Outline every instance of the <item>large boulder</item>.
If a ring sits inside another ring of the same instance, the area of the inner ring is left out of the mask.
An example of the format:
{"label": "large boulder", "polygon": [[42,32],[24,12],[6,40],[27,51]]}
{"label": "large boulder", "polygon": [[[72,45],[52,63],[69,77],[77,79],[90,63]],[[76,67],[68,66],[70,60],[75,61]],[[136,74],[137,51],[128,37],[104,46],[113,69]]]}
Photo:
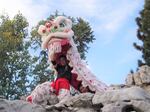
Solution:
{"label": "large boulder", "polygon": [[109,90],[103,93],[96,93],[92,99],[93,105],[97,105],[99,104],[103,105],[103,108],[101,108],[101,112],[150,112],[150,94],[149,94],[143,89],[139,87],[131,87],[129,88],[125,88],[113,90]]}
{"label": "large boulder", "polygon": [[0,99],[0,112],[46,112],[44,108],[43,107],[39,105],[35,105],[21,100],[15,100],[11,101],[3,99]]}
{"label": "large boulder", "polygon": [[139,86],[145,90],[150,94],[150,67],[146,65],[145,65],[141,67],[140,67],[138,71],[134,73],[130,74],[132,73],[128,74],[128,75],[126,79],[126,86]]}
{"label": "large boulder", "polygon": [[150,100],[150,96],[146,91],[139,87],[133,87],[129,88],[125,88],[114,90],[110,90],[106,91],[103,93],[96,93],[93,98],[92,102],[94,103],[92,104],[100,104],[100,103],[104,104],[108,104],[110,102],[124,101],[127,102],[125,101],[136,100],[143,100],[145,101]]}
{"label": "large boulder", "polygon": [[32,104],[22,100],[16,100],[12,101],[6,100],[2,97],[0,95],[0,112],[150,112],[150,67],[146,66],[142,66],[136,73],[132,74],[129,74],[126,80],[126,84],[116,85],[112,85],[104,92],[97,92],[94,94],[89,93],[85,93],[70,97],[58,103],[58,101],[57,97],[51,96],[53,97],[50,97],[47,104],[50,104],[41,106],[43,104],[38,105]]}
{"label": "large boulder", "polygon": [[103,93],[98,93],[94,94],[88,93],[81,94],[71,97],[68,98],[63,101],[56,104],[43,106],[31,104],[24,101],[18,100],[10,101],[3,99],[0,100],[0,112],[150,112],[150,95],[143,89],[139,87],[131,87],[129,88],[125,88],[113,90],[110,89]]}
{"label": "large boulder", "polygon": [[145,65],[141,67],[140,67],[138,71],[132,74],[131,73],[127,76],[126,81],[126,85],[130,86],[134,85],[141,86],[149,85],[150,83],[150,67],[146,65]]}

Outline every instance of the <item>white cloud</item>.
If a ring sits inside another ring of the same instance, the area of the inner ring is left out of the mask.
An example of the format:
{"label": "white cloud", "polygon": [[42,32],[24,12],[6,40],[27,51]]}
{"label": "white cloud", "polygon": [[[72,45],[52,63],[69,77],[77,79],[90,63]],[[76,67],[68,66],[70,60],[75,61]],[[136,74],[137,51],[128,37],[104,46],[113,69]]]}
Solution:
{"label": "white cloud", "polygon": [[19,11],[28,19],[30,26],[36,25],[39,20],[44,19],[44,17],[48,11],[49,7],[48,8],[48,4],[44,3],[46,4],[33,4],[35,3],[31,0],[0,0],[0,14],[4,13],[2,12],[8,13],[9,16],[12,17],[19,12],[17,11]]}
{"label": "white cloud", "polygon": [[[121,2],[121,1],[116,4],[112,3],[115,1],[97,0],[62,0],[58,1],[46,0],[37,1],[31,0],[0,0],[0,12],[4,11],[6,12],[11,16],[15,15],[19,10],[27,17],[31,25],[35,25],[37,22],[38,21],[45,18],[49,16],[45,14],[52,13],[52,11],[58,10],[65,13],[65,14],[73,16],[80,16],[86,19],[88,18],[92,18],[94,17],[97,23],[97,26],[102,29],[105,29],[109,31],[113,31],[117,30],[122,22],[127,18],[127,16],[133,12],[139,4],[140,2],[140,0],[136,0],[132,1],[127,0],[126,2]],[[101,21],[101,24],[99,24],[99,21]]]}
{"label": "white cloud", "polygon": [[38,1],[30,0],[0,0],[0,12],[1,14],[4,10],[6,12],[12,17],[20,10],[21,13],[26,17],[29,22],[30,26],[30,28],[35,25],[42,19],[45,19],[52,13],[56,10],[63,12],[68,15],[75,16],[79,16],[88,20],[92,26],[95,33],[95,37],[96,37],[98,42],[101,42],[101,44],[106,45],[112,42],[113,39],[116,38],[116,34],[120,32],[120,28],[126,24],[128,24],[126,20],[135,13],[141,4],[141,0],[123,0],[119,1],[113,0],[110,1],[104,0],[61,0],[57,1],[53,0],[36,0]]}
{"label": "white cloud", "polygon": [[[105,7],[105,8],[112,7],[109,10],[103,13],[99,17],[100,20],[104,21],[104,23],[103,28],[109,31],[113,32],[119,29],[119,27],[125,23],[126,23],[126,19],[134,13],[137,8],[141,5],[140,2],[139,0],[139,2],[135,0],[136,1],[132,1],[128,2],[130,1],[122,2],[118,3],[116,6],[110,5],[112,6]],[[106,9],[102,9],[104,10]]]}
{"label": "white cloud", "polygon": [[95,10],[96,6],[95,8],[96,4],[96,0],[87,0],[89,1],[85,0],[61,0],[61,2],[57,3],[56,1],[54,5],[55,5],[54,8],[59,10],[60,11],[61,11],[68,15],[79,17],[79,16],[82,17],[93,16],[91,15],[95,14],[96,8]]}
{"label": "white cloud", "polygon": [[100,14],[98,16],[98,13],[96,18],[97,23],[94,27],[94,32],[95,30],[96,34],[100,34],[100,33],[104,36],[100,37],[104,44],[105,45],[109,44],[116,36],[116,34],[120,32],[120,29],[126,25],[129,20],[129,18],[133,19],[134,22],[134,18],[130,17],[133,16],[134,16],[136,10],[137,11],[141,5],[141,0],[137,0],[131,1],[127,0],[125,1],[121,1],[116,4],[113,4],[113,1],[111,2],[112,4],[107,4],[105,1],[104,7],[103,5],[102,10]]}

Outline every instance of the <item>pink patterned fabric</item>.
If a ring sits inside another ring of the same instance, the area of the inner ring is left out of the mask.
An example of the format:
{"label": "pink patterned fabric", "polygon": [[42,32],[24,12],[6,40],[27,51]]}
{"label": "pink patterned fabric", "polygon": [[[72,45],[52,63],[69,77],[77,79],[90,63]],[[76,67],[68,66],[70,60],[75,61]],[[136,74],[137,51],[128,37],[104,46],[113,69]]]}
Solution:
{"label": "pink patterned fabric", "polygon": [[46,105],[47,104],[47,100],[54,90],[51,85],[53,83],[47,82],[43,82],[45,83],[40,84],[37,86],[36,87],[32,92],[26,99],[27,101],[31,103],[38,104],[42,102],[42,103]]}
{"label": "pink patterned fabric", "polygon": [[[89,86],[87,87],[91,88],[89,89],[93,91],[98,91],[102,92],[106,90],[107,89],[107,85],[98,80],[97,79],[93,73],[88,69],[86,64],[81,60],[80,55],[77,50],[77,48],[74,48],[74,46],[72,42],[71,45],[72,45],[70,49],[68,50],[66,55],[68,60],[69,60],[69,64],[72,68],[73,67],[72,73],[74,73],[78,74],[77,79],[77,80],[82,81],[82,85],[85,87]],[[52,54],[50,53],[51,51],[49,50],[49,54]],[[50,47],[51,46],[47,47],[50,48]]]}
{"label": "pink patterned fabric", "polygon": [[59,100],[60,101],[64,99],[67,99],[70,95],[70,85],[68,80],[64,78],[60,78],[55,81],[53,82],[45,82],[41,84],[38,85],[26,99],[28,102],[36,104],[40,104],[41,103],[45,105],[47,104],[47,100],[49,99],[51,95],[57,95],[57,96]]}
{"label": "pink patterned fabric", "polygon": [[87,63],[85,63],[81,60],[80,55],[77,50],[76,50],[72,48],[70,48],[67,53],[67,58],[70,62],[69,65],[73,67],[73,68],[72,72],[78,74],[77,80],[81,80],[82,81],[82,85],[85,87],[87,87],[87,85],[90,89],[90,90],[94,91],[98,91],[102,92],[106,90],[108,88],[107,85],[98,80],[97,79],[93,73],[89,70],[86,64]]}

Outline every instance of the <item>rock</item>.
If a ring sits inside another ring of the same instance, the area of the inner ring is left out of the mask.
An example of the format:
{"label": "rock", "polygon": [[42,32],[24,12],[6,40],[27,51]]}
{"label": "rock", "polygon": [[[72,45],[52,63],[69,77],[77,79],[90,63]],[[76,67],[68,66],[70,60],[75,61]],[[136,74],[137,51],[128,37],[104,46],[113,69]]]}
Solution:
{"label": "rock", "polygon": [[150,75],[146,74],[142,72],[140,74],[140,79],[141,77],[142,84],[150,84]]}
{"label": "rock", "polygon": [[39,105],[35,105],[21,100],[17,100],[11,101],[3,99],[0,99],[0,112],[46,112],[44,108],[43,108]]}
{"label": "rock", "polygon": [[150,67],[146,66],[141,66],[143,67],[140,67],[139,71],[141,80],[143,84],[150,84]]}
{"label": "rock", "polygon": [[127,76],[126,81],[126,85],[130,86],[135,85],[143,87],[141,86],[145,85],[149,85],[150,83],[150,67],[146,65],[145,65],[141,67],[140,67],[138,71],[136,73],[130,74]]}
{"label": "rock", "polygon": [[126,79],[126,85],[130,86],[135,84],[133,77],[133,74],[128,74],[127,78]]}
{"label": "rock", "polygon": [[88,108],[79,108],[74,111],[76,112],[98,112],[92,108],[86,107]]}
{"label": "rock", "polygon": [[127,86],[123,84],[116,85],[112,84],[114,85],[110,85],[107,90],[115,90],[120,89],[128,87]]}
{"label": "rock", "polygon": [[0,95],[0,99],[4,99],[5,97],[2,95]]}
{"label": "rock", "polygon": [[135,85],[140,86],[142,85],[142,79],[141,81],[140,73],[138,72],[133,75],[133,76],[135,83]]}
{"label": "rock", "polygon": [[150,85],[146,85],[146,86],[141,87],[149,94],[150,94]]}
{"label": "rock", "polygon": [[28,103],[22,100],[18,100],[10,101],[4,99],[0,99],[0,112],[149,112],[150,108],[150,95],[143,89],[139,87],[134,86],[129,88],[124,88],[112,90],[107,90],[106,92],[102,93],[97,92],[96,94],[86,93],[71,97],[63,102],[58,103],[54,105],[48,105],[44,107],[45,106],[36,105]]}
{"label": "rock", "polygon": [[105,105],[102,109],[102,112],[149,112],[150,108],[150,104],[148,102],[142,101],[132,100],[134,101],[126,102],[119,101]]}
{"label": "rock", "polygon": [[129,74],[126,80],[126,84],[115,85],[111,85],[105,92],[97,92],[94,94],[89,93],[85,93],[70,97],[58,103],[58,100],[56,96],[52,96],[48,97],[48,103],[49,105],[44,106],[46,105],[40,106],[41,105],[36,105],[23,101],[26,97],[21,97],[21,100],[15,100],[13,101],[5,100],[4,97],[0,97],[0,112],[150,112],[150,67],[146,66],[142,66],[137,72],[133,74]]}
{"label": "rock", "polygon": [[122,102],[119,102],[119,105],[115,103],[111,103],[106,105],[102,108],[102,112],[122,112],[122,109],[124,106],[125,105],[120,103]]}
{"label": "rock", "polygon": [[73,109],[70,109],[66,107],[57,107],[54,105],[50,105],[52,106],[47,106],[45,107],[46,111],[47,112],[61,112],[59,111],[64,112],[72,112]]}
{"label": "rock", "polygon": [[48,102],[48,105],[54,105],[58,103],[59,103],[58,97],[57,96],[53,94],[54,95],[50,95],[48,99],[50,99],[46,102]]}
{"label": "rock", "polygon": [[150,99],[150,95],[143,90],[142,88],[138,87],[132,87],[130,88],[125,88],[118,90],[109,90],[103,93],[104,94],[100,93],[101,94],[97,93],[95,94],[92,100],[93,104],[98,104],[103,103],[101,104],[106,104],[110,102],[123,101],[138,100],[148,100]]}
{"label": "rock", "polygon": [[68,106],[77,107],[90,107],[92,104],[92,99],[94,95],[95,94],[87,93],[82,93],[84,94],[80,94],[73,97],[69,97],[71,98],[61,103],[61,107],[63,105],[70,107]]}
{"label": "rock", "polygon": [[150,112],[150,103],[146,101],[142,100],[144,101],[132,100],[131,103],[133,106],[135,108],[140,111],[137,112]]}

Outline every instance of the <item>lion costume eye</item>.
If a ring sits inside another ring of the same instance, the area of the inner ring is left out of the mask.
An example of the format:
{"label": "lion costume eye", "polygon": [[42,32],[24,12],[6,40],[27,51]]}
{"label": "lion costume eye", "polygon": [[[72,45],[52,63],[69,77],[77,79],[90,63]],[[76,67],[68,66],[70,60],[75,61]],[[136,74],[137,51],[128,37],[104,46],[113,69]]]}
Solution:
{"label": "lion costume eye", "polygon": [[58,26],[54,26],[54,29],[58,29]]}
{"label": "lion costume eye", "polygon": [[65,21],[63,21],[58,25],[61,27],[65,27],[66,26]]}
{"label": "lion costume eye", "polygon": [[66,25],[64,23],[60,23],[60,27],[64,27]]}

